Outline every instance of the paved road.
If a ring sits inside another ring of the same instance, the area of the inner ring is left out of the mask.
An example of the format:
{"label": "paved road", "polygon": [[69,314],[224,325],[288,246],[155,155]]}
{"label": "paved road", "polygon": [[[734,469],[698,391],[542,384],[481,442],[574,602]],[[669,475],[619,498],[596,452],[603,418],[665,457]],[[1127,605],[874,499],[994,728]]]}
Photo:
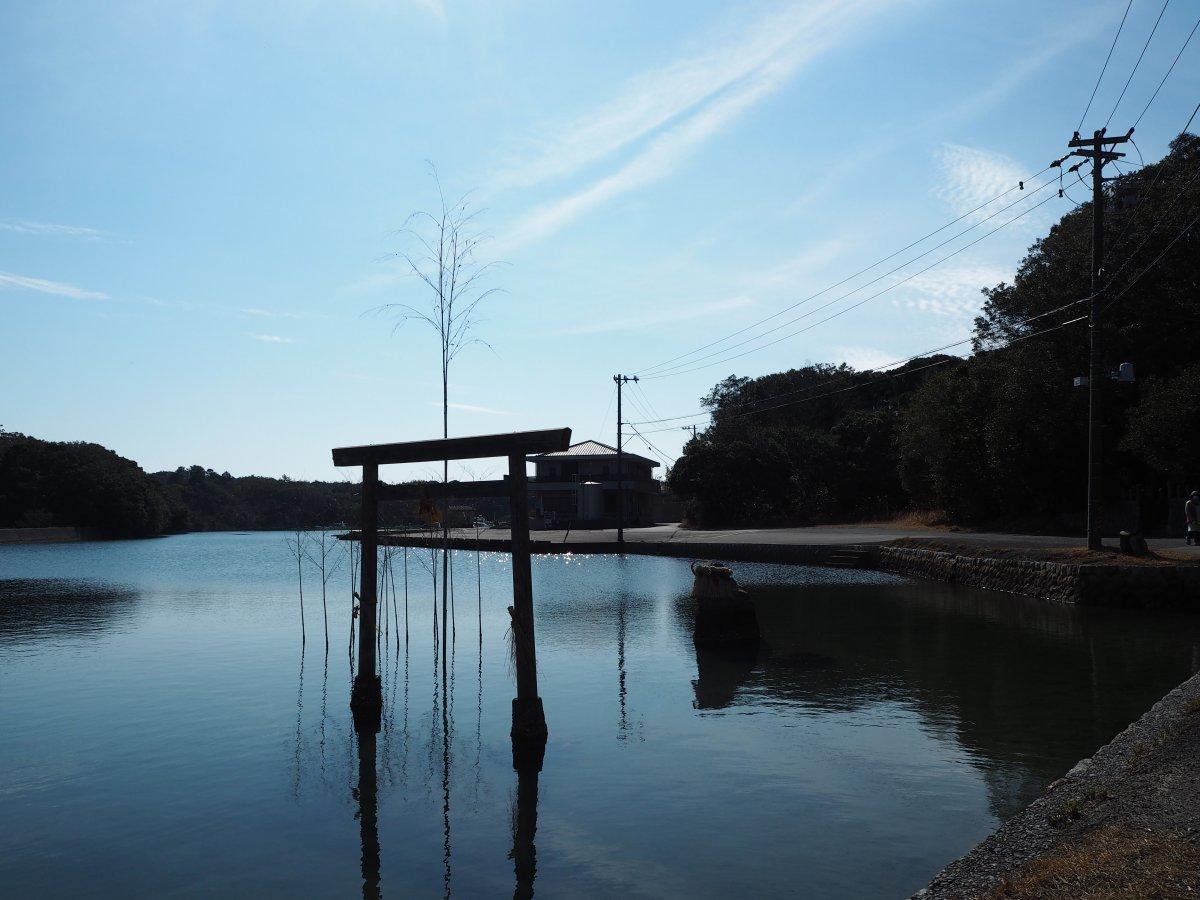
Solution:
{"label": "paved road", "polygon": [[[664,542],[668,541],[823,546],[880,543],[901,538],[916,538],[944,540],[956,543],[1001,548],[1037,547],[1042,548],[1083,547],[1083,537],[1026,535],[982,532],[951,531],[929,528],[909,528],[881,525],[824,526],[803,528],[707,530],[681,529],[676,523],[642,528],[625,528],[626,542]],[[616,541],[616,529],[598,530],[556,530],[534,531],[531,536],[534,540],[558,543],[603,543]],[[1160,539],[1147,541],[1153,549],[1174,549],[1200,557],[1200,547],[1186,547],[1181,539]],[[508,529],[492,528],[481,532],[479,536],[493,539],[508,539]],[[456,537],[474,537],[475,531],[465,529],[454,532]],[[1116,545],[1115,537],[1108,542]]]}

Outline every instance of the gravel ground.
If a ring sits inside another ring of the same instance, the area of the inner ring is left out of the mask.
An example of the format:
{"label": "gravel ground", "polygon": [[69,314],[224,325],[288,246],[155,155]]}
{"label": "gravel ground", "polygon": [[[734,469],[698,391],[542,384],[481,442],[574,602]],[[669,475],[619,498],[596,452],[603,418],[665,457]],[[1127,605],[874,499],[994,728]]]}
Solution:
{"label": "gravel ground", "polygon": [[1200,673],[1177,687],[1090,759],[1082,760],[1063,778],[1051,784],[1044,794],[964,857],[949,865],[926,887],[913,896],[925,899],[982,897],[1200,897]]}

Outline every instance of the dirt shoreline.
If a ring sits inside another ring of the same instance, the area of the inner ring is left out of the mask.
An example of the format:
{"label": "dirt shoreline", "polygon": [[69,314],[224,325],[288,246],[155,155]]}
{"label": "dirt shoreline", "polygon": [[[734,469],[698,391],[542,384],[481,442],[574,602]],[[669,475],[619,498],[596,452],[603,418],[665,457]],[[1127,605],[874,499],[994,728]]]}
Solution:
{"label": "dirt shoreline", "polygon": [[929,900],[984,897],[1098,898],[1200,896],[1200,676],[1194,674],[1089,759],[1081,760],[1067,775],[1050,785],[1043,795],[963,857],[949,865],[913,897]]}

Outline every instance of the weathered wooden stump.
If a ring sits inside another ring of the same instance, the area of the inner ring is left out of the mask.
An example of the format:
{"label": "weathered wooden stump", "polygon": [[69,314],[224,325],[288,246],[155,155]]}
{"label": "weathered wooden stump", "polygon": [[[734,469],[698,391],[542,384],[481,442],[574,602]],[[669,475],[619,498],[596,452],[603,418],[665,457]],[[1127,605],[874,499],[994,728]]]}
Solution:
{"label": "weathered wooden stump", "polygon": [[759,641],[760,635],[755,608],[748,594],[737,585],[731,569],[718,561],[705,564],[693,563],[691,567],[694,577],[692,597],[696,600],[694,640],[697,644],[713,645]]}

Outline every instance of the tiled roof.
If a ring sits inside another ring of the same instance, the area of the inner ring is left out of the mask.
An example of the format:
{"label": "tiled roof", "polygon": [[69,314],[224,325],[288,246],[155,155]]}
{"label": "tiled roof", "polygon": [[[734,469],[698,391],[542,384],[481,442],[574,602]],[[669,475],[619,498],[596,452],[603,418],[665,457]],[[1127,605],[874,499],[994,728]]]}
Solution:
{"label": "tiled roof", "polygon": [[[567,450],[551,452],[530,457],[535,460],[565,457],[614,457],[618,454],[615,447],[593,440],[586,440],[571,445]],[[625,450],[623,454],[626,458],[635,459],[648,464],[656,468],[660,463]]]}

